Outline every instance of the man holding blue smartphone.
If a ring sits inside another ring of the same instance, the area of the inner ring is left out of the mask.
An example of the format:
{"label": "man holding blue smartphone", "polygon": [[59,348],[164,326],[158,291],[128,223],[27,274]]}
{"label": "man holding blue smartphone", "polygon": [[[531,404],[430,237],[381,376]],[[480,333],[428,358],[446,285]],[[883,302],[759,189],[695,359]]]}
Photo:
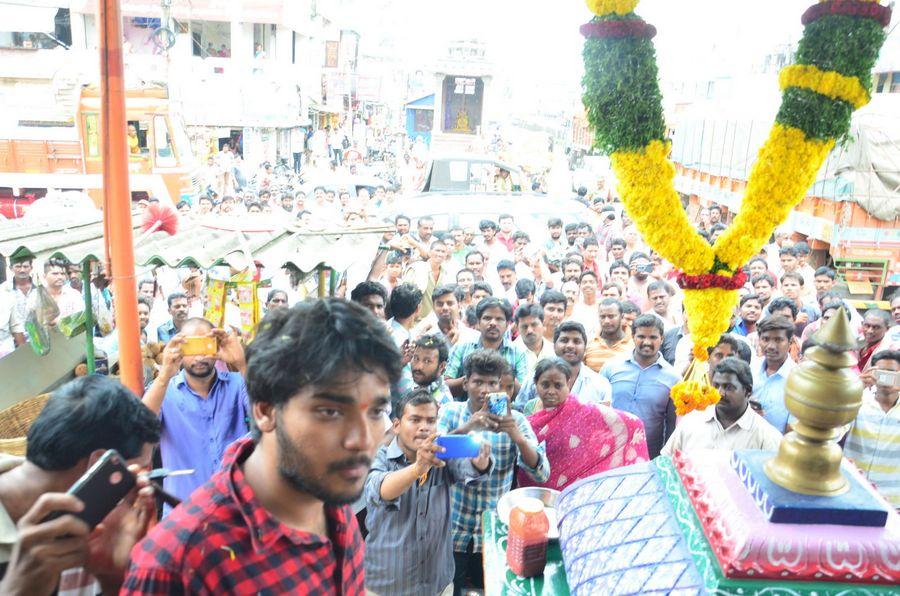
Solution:
{"label": "man holding blue smartphone", "polygon": [[[509,366],[506,359],[496,350],[478,349],[468,355],[463,363],[463,389],[467,396],[467,401],[450,403],[441,407],[437,425],[439,434],[467,435],[471,433],[483,442],[490,443],[493,456],[493,468],[486,482],[452,486],[452,523],[454,554],[456,569],[454,583],[457,594],[465,593],[466,588],[483,588],[483,573],[481,560],[482,542],[481,516],[484,511],[495,508],[501,496],[510,490],[517,465],[536,482],[545,482],[550,476],[549,462],[526,417],[519,412],[510,410],[507,399],[504,416],[490,412],[490,395],[500,392],[500,379]],[[495,407],[499,407],[501,401],[495,398]]]}
{"label": "man holding blue smartphone", "polygon": [[438,445],[435,434],[438,414],[438,404],[427,389],[419,388],[405,395],[399,405],[394,424],[395,437],[390,445],[379,448],[365,485],[365,494],[369,532],[366,538],[366,588],[370,593],[397,596],[450,594],[454,572],[450,526],[450,488],[454,485],[462,486],[486,480],[491,470],[491,451],[489,443],[483,443],[474,458],[448,458],[452,453]]}

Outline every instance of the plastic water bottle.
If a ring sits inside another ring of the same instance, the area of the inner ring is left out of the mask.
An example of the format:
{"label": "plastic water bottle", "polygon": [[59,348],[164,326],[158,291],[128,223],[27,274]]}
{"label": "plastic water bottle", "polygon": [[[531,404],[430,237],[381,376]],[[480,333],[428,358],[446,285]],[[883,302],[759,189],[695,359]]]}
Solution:
{"label": "plastic water bottle", "polygon": [[525,498],[510,513],[506,555],[508,567],[517,575],[521,577],[534,577],[542,574],[546,565],[549,525],[549,521],[544,511],[544,505],[540,500],[532,498]]}

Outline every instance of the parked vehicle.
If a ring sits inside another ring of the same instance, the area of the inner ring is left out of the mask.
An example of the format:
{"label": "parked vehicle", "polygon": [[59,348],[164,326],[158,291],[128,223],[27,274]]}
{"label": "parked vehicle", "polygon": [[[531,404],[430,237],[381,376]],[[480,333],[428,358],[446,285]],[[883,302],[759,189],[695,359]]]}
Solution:
{"label": "parked vehicle", "polygon": [[[46,195],[49,189],[83,191],[88,193],[98,207],[102,206],[102,156],[100,124],[100,90],[95,86],[88,86],[81,89],[73,122],[43,122],[20,120],[12,128],[0,131],[0,214],[8,218],[21,217],[30,204]],[[165,89],[152,88],[126,90],[126,118],[131,132],[129,150],[129,179],[132,201],[152,197],[173,204],[198,192],[197,162],[192,153],[188,137],[178,114],[172,111]]]}

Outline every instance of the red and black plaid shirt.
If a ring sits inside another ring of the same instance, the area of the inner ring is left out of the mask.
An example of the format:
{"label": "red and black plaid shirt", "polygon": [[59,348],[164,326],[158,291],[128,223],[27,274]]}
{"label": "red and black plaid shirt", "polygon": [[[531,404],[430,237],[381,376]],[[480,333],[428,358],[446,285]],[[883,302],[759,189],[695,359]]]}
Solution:
{"label": "red and black plaid shirt", "polygon": [[251,440],[245,439],[234,443],[225,454],[222,470],[161,522],[131,551],[132,561],[121,594],[169,595],[174,594],[341,594],[352,596],[364,594],[364,545],[355,519],[349,507],[326,507],[329,536],[325,536],[294,530],[277,521],[259,503],[240,466],[255,448]]}

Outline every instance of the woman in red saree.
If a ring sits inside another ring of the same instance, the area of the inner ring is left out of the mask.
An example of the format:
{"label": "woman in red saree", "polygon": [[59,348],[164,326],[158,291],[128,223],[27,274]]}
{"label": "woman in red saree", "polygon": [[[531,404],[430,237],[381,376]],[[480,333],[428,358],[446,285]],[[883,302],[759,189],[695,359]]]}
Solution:
{"label": "woman in red saree", "polygon": [[561,490],[578,480],[607,470],[649,460],[643,424],[639,418],[607,406],[581,403],[576,396],[569,393],[569,380],[572,374],[571,368],[562,358],[542,359],[535,368],[535,386],[544,408],[528,417],[539,442],[544,442],[546,455],[550,464],[551,476],[545,483],[537,484],[520,471],[518,477],[518,486],[538,486]]}

